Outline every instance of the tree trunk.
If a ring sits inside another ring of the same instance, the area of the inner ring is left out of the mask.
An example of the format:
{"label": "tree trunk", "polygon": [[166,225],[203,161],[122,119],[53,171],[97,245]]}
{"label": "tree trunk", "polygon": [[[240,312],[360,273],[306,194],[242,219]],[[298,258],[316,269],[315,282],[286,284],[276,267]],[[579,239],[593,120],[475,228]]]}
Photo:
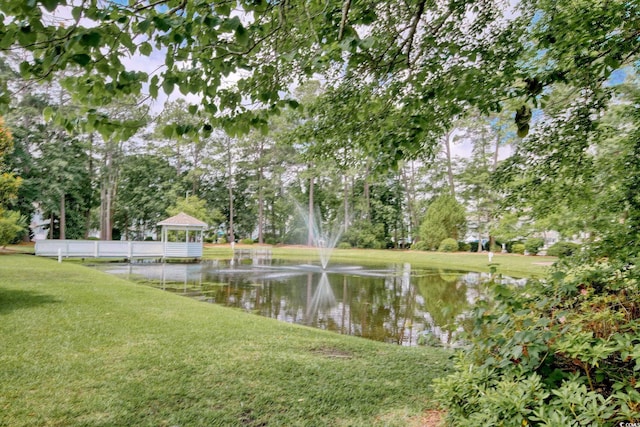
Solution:
{"label": "tree trunk", "polygon": [[407,207],[409,218],[409,225],[408,234],[411,235],[418,227],[414,204],[413,195],[415,191],[414,164],[412,160],[410,163],[410,175],[408,178],[405,167],[401,168],[402,177],[406,191]]}
{"label": "tree trunk", "polygon": [[264,202],[263,179],[263,171],[262,160],[264,144],[264,140],[260,139],[259,147],[258,160],[259,164],[258,173],[258,243],[263,245],[264,241],[263,231],[264,223]]}
{"label": "tree trunk", "polygon": [[232,167],[231,144],[231,138],[227,138],[227,163],[229,178],[228,188],[229,200],[229,242],[232,246],[235,242],[234,224],[233,220],[234,216],[233,189],[233,174]]}
{"label": "tree trunk", "polygon": [[495,149],[493,155],[493,159],[491,171],[494,172],[497,168],[499,155],[500,137],[500,132],[498,129],[497,133],[495,145]]}
{"label": "tree trunk", "polygon": [[[88,205],[85,210],[85,223],[84,238],[88,239],[91,227],[91,210],[94,199],[93,192],[92,190]],[[93,164],[93,133],[89,133],[89,161],[88,168],[90,184],[90,187],[93,188],[93,179],[94,175]]]}
{"label": "tree trunk", "polygon": [[50,217],[49,232],[49,238],[50,240],[54,239],[54,227],[55,217],[53,213],[52,212]]}
{"label": "tree trunk", "polygon": [[345,173],[343,176],[344,183],[343,192],[344,221],[343,219],[343,232],[346,232],[348,228],[349,218],[349,213],[348,192],[349,188],[348,181],[348,177]]}
{"label": "tree trunk", "polygon": [[59,239],[62,240],[66,239],[66,218],[65,193],[61,194],[60,203],[60,209],[59,230]]}
{"label": "tree trunk", "polygon": [[452,131],[448,131],[444,136],[445,150],[447,161],[447,174],[450,191],[450,194],[455,197],[455,188],[454,175],[452,165],[451,140]]}
{"label": "tree trunk", "polygon": [[[308,236],[307,245],[312,247],[313,243],[313,225],[315,220],[314,217],[314,211],[313,207],[314,203],[314,178],[312,174],[309,178],[309,190],[308,213]],[[311,168],[309,164],[309,169]]]}
{"label": "tree trunk", "polygon": [[116,161],[115,157],[119,156],[119,146],[116,144],[114,148],[106,146],[105,161],[105,174],[102,180],[100,214],[101,222],[100,227],[102,240],[112,240],[113,219],[114,213],[113,205],[114,205],[117,189],[118,174]]}
{"label": "tree trunk", "polygon": [[368,181],[369,176],[370,168],[369,170],[370,164],[369,166],[370,161],[368,159],[365,172],[363,193],[365,201],[364,214],[364,219],[369,220],[370,218],[370,192],[369,179]]}

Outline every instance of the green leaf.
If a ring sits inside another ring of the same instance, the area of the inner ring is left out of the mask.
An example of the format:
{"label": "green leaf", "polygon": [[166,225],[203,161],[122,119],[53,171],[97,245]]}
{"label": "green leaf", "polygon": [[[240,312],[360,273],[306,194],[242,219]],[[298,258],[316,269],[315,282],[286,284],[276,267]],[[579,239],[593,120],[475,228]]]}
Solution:
{"label": "green leaf", "polygon": [[236,28],[235,32],[235,36],[238,43],[244,46],[248,45],[249,41],[250,40],[248,31],[241,24]]}
{"label": "green leaf", "polygon": [[168,31],[171,27],[168,18],[160,16],[155,16],[151,19],[156,28],[164,32]]}
{"label": "green leaf", "polygon": [[155,99],[158,95],[158,83],[159,79],[157,75],[154,75],[151,79],[149,86],[149,92],[151,96]]}
{"label": "green leaf", "polygon": [[82,11],[83,11],[82,7],[77,6],[72,9],[72,16],[75,21],[79,21],[82,15]]}
{"label": "green leaf", "polygon": [[169,95],[173,92],[174,88],[174,83],[172,80],[166,79],[165,79],[162,84],[164,92],[168,95]]}
{"label": "green leaf", "polygon": [[49,122],[51,119],[54,113],[53,108],[49,106],[48,106],[43,109],[43,118],[45,122]]}
{"label": "green leaf", "polygon": [[167,125],[163,127],[162,132],[163,137],[167,138],[168,139],[172,138],[174,134],[174,130],[175,130],[173,125]]}
{"label": "green leaf", "polygon": [[148,42],[144,42],[138,47],[139,51],[142,55],[149,56],[152,52],[152,46]]}
{"label": "green leaf", "polygon": [[65,4],[67,3],[63,0],[41,0],[42,5],[50,12],[53,12],[57,7],[59,3]]}
{"label": "green leaf", "polygon": [[99,47],[101,39],[101,35],[100,33],[96,31],[91,31],[93,32],[86,33],[81,36],[80,43],[83,46],[95,47]]}
{"label": "green leaf", "polygon": [[83,53],[84,54],[77,54],[73,55],[70,59],[74,62],[83,67],[87,65],[91,60],[91,56]]}
{"label": "green leaf", "polygon": [[235,16],[232,18],[228,19],[224,21],[220,27],[221,32],[234,31],[240,26],[242,26],[239,17]]}
{"label": "green leaf", "polygon": [[231,10],[231,6],[229,2],[219,2],[215,4],[215,11],[220,15],[227,16],[230,14]]}
{"label": "green leaf", "polygon": [[18,40],[20,44],[24,47],[28,46],[36,42],[37,38],[37,33],[33,32],[30,26],[26,24],[26,26],[21,27],[18,33]]}

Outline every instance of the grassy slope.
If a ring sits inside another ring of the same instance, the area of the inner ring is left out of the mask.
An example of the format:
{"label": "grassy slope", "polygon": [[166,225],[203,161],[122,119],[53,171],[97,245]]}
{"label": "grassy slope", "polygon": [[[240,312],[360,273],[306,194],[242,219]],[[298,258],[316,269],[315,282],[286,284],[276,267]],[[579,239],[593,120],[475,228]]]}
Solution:
{"label": "grassy slope", "polygon": [[[335,249],[331,257],[331,262],[378,263],[411,263],[413,268],[426,267],[471,271],[477,271],[490,272],[490,266],[487,253],[479,253],[459,252],[453,253],[410,251],[380,250],[350,249],[346,250]],[[544,275],[549,265],[555,261],[556,257],[528,256],[498,253],[493,255],[492,264],[498,273],[518,277],[540,277]],[[315,249],[304,247],[273,247],[273,258],[296,260],[317,260],[317,253]],[[204,254],[205,258],[232,257],[232,252],[229,245],[211,245],[205,247]],[[259,248],[255,246],[239,246],[243,248]]]}
{"label": "grassy slope", "polygon": [[432,378],[445,374],[449,352],[439,349],[398,347],[288,324],[200,302],[131,283],[78,265],[20,255],[0,255],[0,426],[63,425],[107,426],[112,425],[184,426],[191,425],[419,425],[421,415],[430,405],[430,385]]}

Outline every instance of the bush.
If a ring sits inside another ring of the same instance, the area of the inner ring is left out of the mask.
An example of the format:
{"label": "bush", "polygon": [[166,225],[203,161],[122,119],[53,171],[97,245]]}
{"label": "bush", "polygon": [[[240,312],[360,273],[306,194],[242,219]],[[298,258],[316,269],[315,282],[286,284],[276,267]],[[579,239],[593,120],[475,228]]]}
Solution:
{"label": "bush", "polygon": [[221,244],[225,244],[227,243],[227,239],[224,237],[220,237],[219,239],[218,237],[217,243]]}
{"label": "bush", "polygon": [[579,244],[571,242],[557,242],[548,248],[547,254],[548,256],[565,257],[570,256],[577,252],[580,248]]}
{"label": "bush", "polygon": [[430,249],[427,245],[426,242],[421,240],[422,241],[414,242],[411,246],[411,250],[420,251],[427,251]]}
{"label": "bush", "polygon": [[26,218],[20,215],[20,213],[15,211],[3,211],[0,207],[0,247],[13,243],[20,233],[26,226]]}
{"label": "bush", "polygon": [[525,247],[525,251],[529,253],[531,255],[536,255],[544,245],[544,240],[541,238],[530,238],[525,241],[524,245]]}
{"label": "bush", "polygon": [[268,237],[265,239],[265,243],[269,245],[276,245],[278,242],[276,238],[274,237]]}
{"label": "bush", "polygon": [[347,242],[353,247],[372,249],[381,249],[385,246],[384,239],[384,229],[382,224],[375,225],[366,221],[360,221],[353,224],[343,236],[342,241]]}
{"label": "bush", "polygon": [[458,250],[461,251],[465,252],[469,252],[471,248],[471,246],[469,243],[465,242],[458,242]]}
{"label": "bush", "polygon": [[458,250],[458,243],[455,239],[451,238],[448,238],[441,241],[439,246],[438,249],[440,252],[454,252]]}
{"label": "bush", "polygon": [[254,244],[254,240],[250,238],[243,238],[245,239],[241,239],[239,243],[247,245],[251,245]]}
{"label": "bush", "polygon": [[525,245],[522,243],[513,243],[511,246],[511,252],[517,254],[524,254],[525,250]]}
{"label": "bush", "polygon": [[640,400],[637,386],[640,382],[640,337],[637,333],[637,323],[640,316],[639,269],[629,268],[628,261],[583,261],[572,267],[565,265],[558,266],[546,281],[530,283],[523,287],[492,284],[490,299],[478,303],[471,316],[471,325],[466,332],[471,345],[458,355],[455,373],[434,383],[436,398],[445,409],[448,425],[616,426],[638,419],[637,404]]}
{"label": "bush", "polygon": [[340,242],[337,246],[338,249],[351,249],[352,247],[350,243],[346,242]]}

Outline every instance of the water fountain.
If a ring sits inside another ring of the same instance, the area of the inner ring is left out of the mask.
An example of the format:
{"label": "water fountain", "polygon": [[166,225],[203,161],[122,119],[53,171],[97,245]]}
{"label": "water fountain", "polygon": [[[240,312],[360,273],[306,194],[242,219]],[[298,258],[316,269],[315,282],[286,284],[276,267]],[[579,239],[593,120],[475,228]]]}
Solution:
{"label": "water fountain", "polygon": [[305,221],[305,223],[310,234],[313,246],[317,249],[321,265],[323,270],[326,270],[333,250],[336,246],[342,234],[343,226],[334,224],[330,233],[325,231],[320,218],[319,210],[317,206],[312,215],[306,212],[298,204],[297,206],[298,210]]}

